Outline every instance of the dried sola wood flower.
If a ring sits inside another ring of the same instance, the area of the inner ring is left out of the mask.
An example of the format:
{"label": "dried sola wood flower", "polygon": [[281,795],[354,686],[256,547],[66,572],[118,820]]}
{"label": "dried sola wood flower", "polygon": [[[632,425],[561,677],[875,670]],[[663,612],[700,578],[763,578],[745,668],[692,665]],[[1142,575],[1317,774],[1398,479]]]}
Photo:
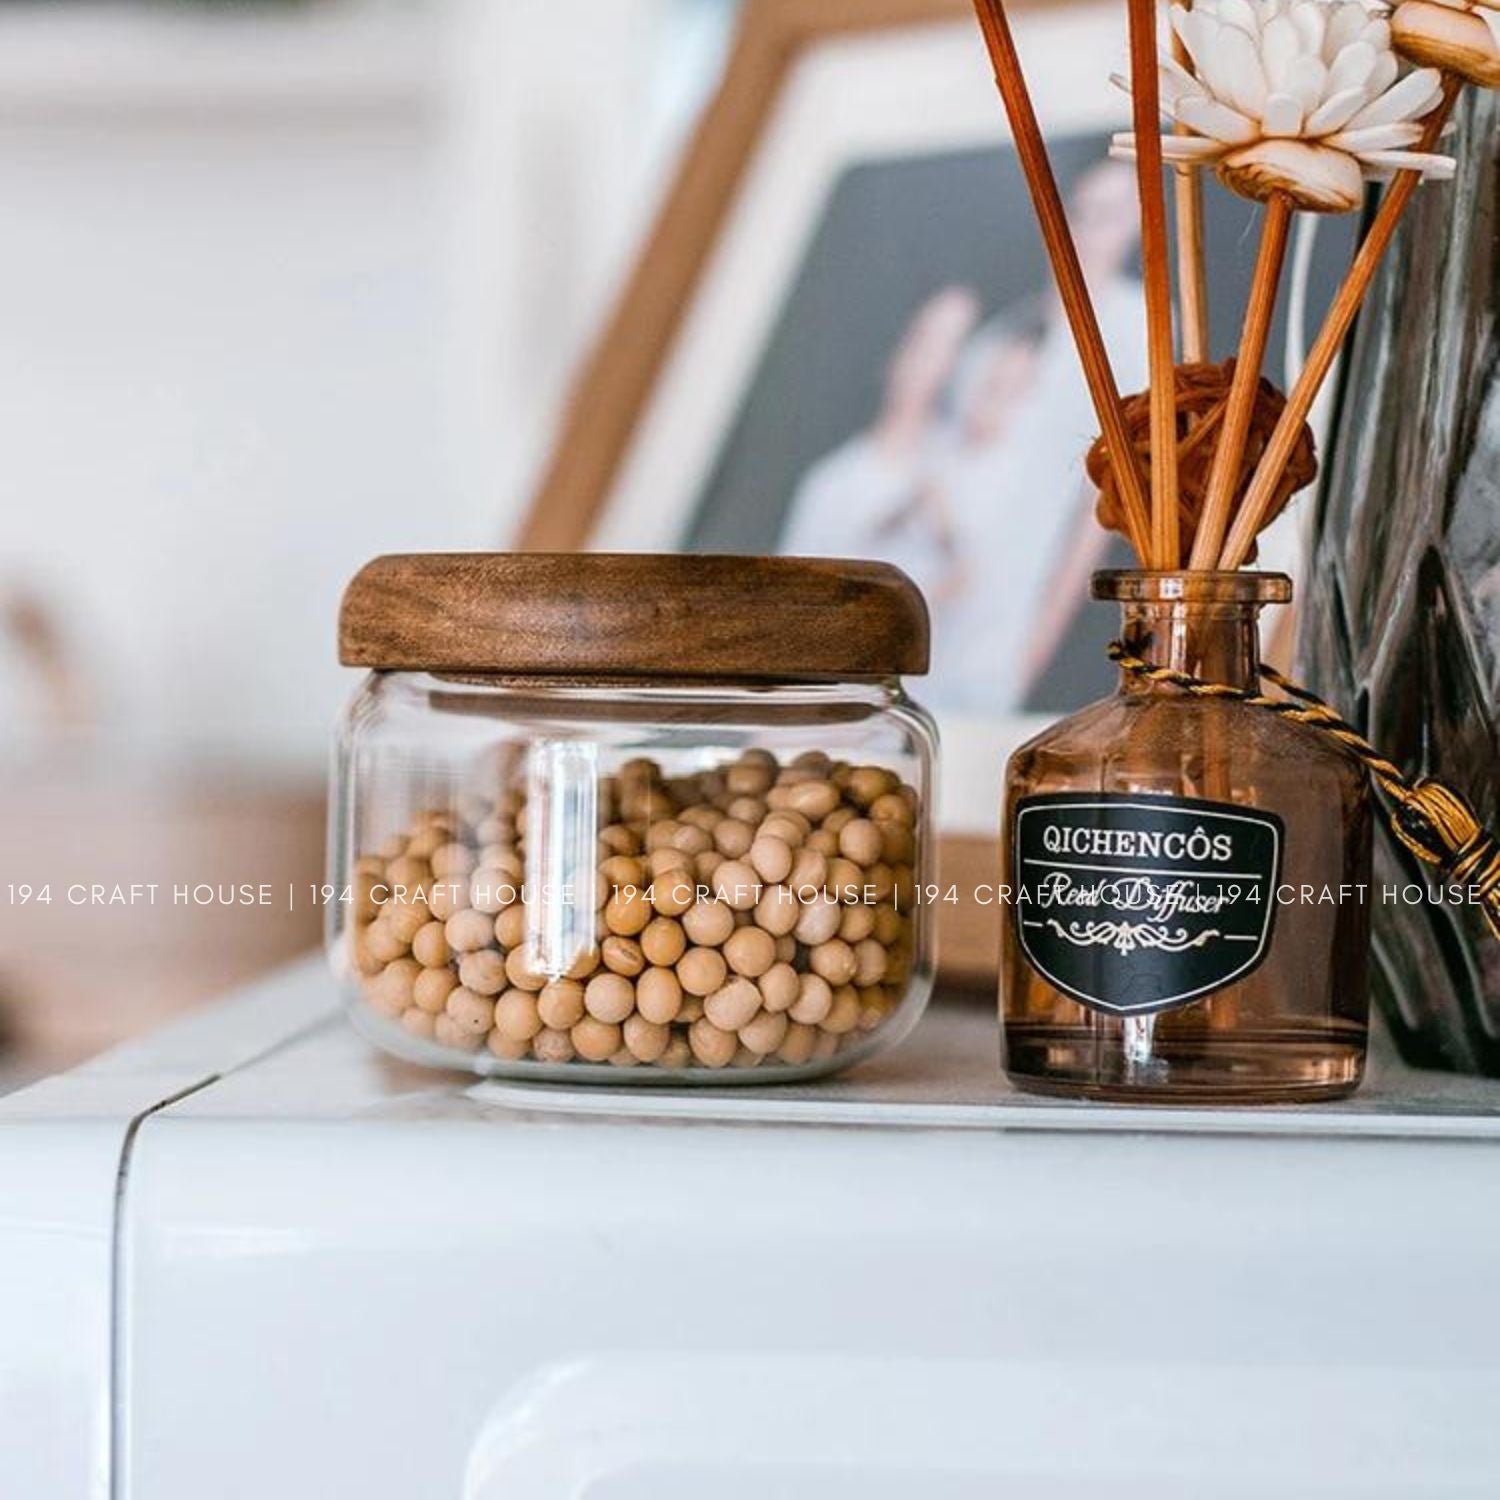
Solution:
{"label": "dried sola wood flower", "polygon": [[1500,8],[1491,0],[1407,0],[1402,0],[1390,16],[1392,42],[1397,51],[1414,62],[1450,71],[1475,84],[1486,87],[1500,87]]}
{"label": "dried sola wood flower", "polygon": [[[1407,168],[1432,178],[1452,176],[1453,159],[1410,149],[1422,135],[1421,121],[1441,100],[1441,78],[1435,69],[1423,68],[1401,76],[1388,21],[1357,0],[1195,0],[1192,10],[1173,6],[1172,23],[1188,54],[1191,69],[1166,59],[1159,69],[1163,112],[1191,133],[1164,135],[1161,148],[1167,161],[1214,166],[1226,187],[1261,202],[1281,192],[1298,208],[1328,212],[1350,211],[1361,203],[1365,178],[1380,179]],[[1134,156],[1134,134],[1116,135],[1111,154]]]}

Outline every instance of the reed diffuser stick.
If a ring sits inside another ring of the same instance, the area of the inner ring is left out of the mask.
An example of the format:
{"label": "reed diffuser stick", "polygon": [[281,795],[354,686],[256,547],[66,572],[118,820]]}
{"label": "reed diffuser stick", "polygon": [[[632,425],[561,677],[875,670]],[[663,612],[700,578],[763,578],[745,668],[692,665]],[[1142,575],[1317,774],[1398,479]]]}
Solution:
{"label": "reed diffuser stick", "polygon": [[1044,241],[1114,473],[1129,540],[1143,561],[1148,555],[1150,528],[1145,482],[1125,424],[1119,391],[1083,274],[1001,0],[973,0],[995,74],[996,82],[1009,118],[1016,149],[1035,208]]}
{"label": "reed diffuser stick", "polygon": [[[1182,357],[1185,362],[1206,363],[1210,357],[1210,334],[1201,177],[1195,168],[1180,166],[1174,169],[1173,177],[1177,263],[1179,327]],[[1179,65],[1187,67],[1190,61],[1186,48],[1174,32],[1172,39],[1172,56]],[[1173,129],[1178,134],[1188,134],[1187,127],[1178,122]]]}
{"label": "reed diffuser stick", "polygon": [[1138,193],[1140,198],[1150,385],[1151,532],[1147,566],[1159,569],[1176,569],[1181,562],[1174,343],[1171,300],[1171,271],[1159,125],[1158,54],[1156,0],[1128,0],[1129,32]]}
{"label": "reed diffuser stick", "polygon": [[1264,213],[1261,237],[1220,438],[1211,465],[1204,505],[1188,565],[1193,568],[1213,568],[1220,553],[1236,494],[1285,257],[1293,206],[1285,194],[1275,193],[1267,203]]}
{"label": "reed diffuser stick", "polygon": [[[1273,501],[1279,479],[1329,371],[1367,293],[1384,254],[1421,179],[1419,171],[1400,171],[1386,190],[1370,228],[1336,294],[1236,514],[1217,566],[1230,571],[1241,566],[1253,546]],[[1445,78],[1442,99],[1425,121],[1422,137],[1416,149],[1425,153],[1435,147],[1462,86],[1462,80],[1450,74]]]}
{"label": "reed diffuser stick", "polygon": [[1203,246],[1203,210],[1200,176],[1190,168],[1173,168],[1173,180],[1177,260],[1177,279],[1182,359],[1190,363],[1207,363],[1210,357],[1207,274]]}

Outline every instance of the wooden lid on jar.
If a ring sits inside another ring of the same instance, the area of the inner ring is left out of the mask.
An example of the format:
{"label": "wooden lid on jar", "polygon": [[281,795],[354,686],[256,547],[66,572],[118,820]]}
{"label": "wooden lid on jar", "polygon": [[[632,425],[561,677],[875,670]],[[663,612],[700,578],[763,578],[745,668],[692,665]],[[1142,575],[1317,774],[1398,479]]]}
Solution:
{"label": "wooden lid on jar", "polygon": [[737,556],[564,553],[438,553],[384,556],[369,562],[347,586],[340,610],[339,651],[342,664],[377,669],[508,675],[587,675],[780,681],[873,679],[925,673],[930,658],[927,604],[914,584],[898,568],[872,561]]}

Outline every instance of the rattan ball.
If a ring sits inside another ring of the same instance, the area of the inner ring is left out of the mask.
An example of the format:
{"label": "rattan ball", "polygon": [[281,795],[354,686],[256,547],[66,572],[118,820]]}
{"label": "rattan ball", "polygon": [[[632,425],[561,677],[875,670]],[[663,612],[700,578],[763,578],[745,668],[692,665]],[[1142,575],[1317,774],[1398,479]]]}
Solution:
{"label": "rattan ball", "polygon": [[[1236,363],[1232,358],[1220,364],[1184,363],[1175,368],[1181,536],[1184,554],[1192,550]],[[1235,486],[1235,504],[1243,497],[1285,405],[1286,398],[1270,381],[1260,378],[1246,444]],[[1126,534],[1125,519],[1107,450],[1102,438],[1093,443],[1086,458],[1087,473],[1099,491],[1095,517],[1104,528]],[[1294,495],[1313,480],[1318,468],[1312,431],[1305,424],[1282,474],[1263,524],[1272,522]],[[1127,430],[1145,473],[1150,471],[1150,391],[1126,397],[1122,404]]]}

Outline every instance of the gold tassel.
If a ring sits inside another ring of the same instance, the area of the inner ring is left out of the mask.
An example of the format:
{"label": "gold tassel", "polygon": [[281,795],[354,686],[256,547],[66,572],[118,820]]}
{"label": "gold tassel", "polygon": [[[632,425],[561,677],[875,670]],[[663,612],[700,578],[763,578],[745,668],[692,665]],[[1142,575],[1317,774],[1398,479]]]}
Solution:
{"label": "gold tassel", "polygon": [[1389,801],[1388,818],[1395,837],[1418,859],[1436,868],[1444,880],[1475,891],[1492,934],[1500,939],[1500,841],[1482,825],[1469,802],[1453,789],[1429,777],[1411,781],[1318,696],[1264,666],[1260,676],[1290,696],[1278,698],[1200,679],[1167,667],[1155,666],[1128,651],[1122,642],[1114,641],[1108,648],[1110,658],[1128,674],[1175,687],[1193,696],[1237,700],[1323,732],[1364,765]]}

